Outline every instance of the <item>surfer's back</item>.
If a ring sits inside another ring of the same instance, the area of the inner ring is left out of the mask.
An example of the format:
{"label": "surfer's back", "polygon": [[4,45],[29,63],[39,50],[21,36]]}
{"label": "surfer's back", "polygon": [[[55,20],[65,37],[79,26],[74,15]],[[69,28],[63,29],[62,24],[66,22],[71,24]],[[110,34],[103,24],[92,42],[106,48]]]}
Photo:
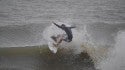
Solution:
{"label": "surfer's back", "polygon": [[73,37],[72,32],[70,27],[64,27],[63,29],[66,33],[67,34],[68,42],[71,42]]}
{"label": "surfer's back", "polygon": [[67,38],[64,40],[67,42],[71,42],[73,37],[72,32],[72,30],[71,29],[76,27],[67,27],[65,24],[59,25],[53,22],[53,24],[54,24],[58,27],[65,31],[67,35]]}

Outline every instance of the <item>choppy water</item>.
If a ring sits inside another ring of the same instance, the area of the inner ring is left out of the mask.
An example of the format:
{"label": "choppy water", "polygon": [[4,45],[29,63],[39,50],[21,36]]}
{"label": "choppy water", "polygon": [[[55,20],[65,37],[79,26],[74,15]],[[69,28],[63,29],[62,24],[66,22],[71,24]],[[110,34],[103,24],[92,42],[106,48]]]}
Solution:
{"label": "choppy water", "polygon": [[83,30],[84,26],[87,25],[88,25],[87,29],[90,34],[91,34],[92,38],[96,39],[96,41],[100,43],[102,41],[101,45],[104,41],[108,41],[105,43],[112,43],[113,39],[113,34],[115,35],[121,28],[123,29],[125,28],[124,21],[125,16],[124,10],[125,4],[124,0],[80,0],[36,0],[0,0],[0,43],[0,47],[13,47],[29,45],[38,45],[43,43],[44,42],[42,39],[41,33],[43,32],[44,28],[51,24],[52,21],[60,21],[69,23],[74,24],[76,25],[78,29]]}
{"label": "choppy water", "polygon": [[[3,70],[85,70],[83,69],[88,70],[95,70],[93,61],[92,60],[88,55],[87,53],[76,54],[76,55],[71,51],[63,52],[61,50],[57,52],[59,53],[54,54],[51,52],[50,52],[48,48],[45,49],[46,48],[41,48],[37,47],[38,48],[31,47],[23,48],[19,47],[21,48],[3,48],[0,52],[1,53],[0,60],[0,69]],[[42,50],[44,49],[44,51]]]}
{"label": "choppy water", "polygon": [[[73,49],[72,48],[76,50],[77,54],[86,50],[91,58],[91,59],[95,60],[100,63],[98,63],[94,62],[95,66],[95,68],[99,68],[101,70],[125,70],[125,63],[120,60],[121,58],[124,62],[123,56],[125,56],[123,53],[124,53],[124,43],[125,15],[125,1],[123,0],[0,0],[0,47],[4,48],[7,47],[22,47],[36,45],[40,45],[47,44],[47,42],[43,37],[43,31],[44,31],[46,27],[51,26],[51,22],[53,21],[58,22],[62,22],[75,25],[77,26],[76,30],[73,30],[74,40],[70,45],[70,46],[74,46],[69,49]],[[16,56],[7,56],[4,54],[0,59],[0,64],[1,62],[0,68],[3,70],[9,70],[7,69],[14,70],[36,70],[39,68],[42,70],[44,69],[40,66],[43,60],[38,58],[44,58],[40,56],[29,55],[23,56],[22,55]],[[86,69],[83,63],[85,62],[79,64],[82,60],[79,61],[74,61],[75,63],[72,67],[68,66],[67,69],[82,70]],[[69,63],[63,63],[63,65],[59,65],[57,69],[61,68],[65,68],[65,66]],[[45,70],[47,70],[46,68],[49,68],[53,69],[56,67],[51,68],[51,63],[48,63],[52,61],[47,62],[47,64],[50,64],[50,67],[46,67],[45,65]],[[81,42],[85,47],[80,48]],[[104,58],[105,58],[104,54],[107,54],[108,52],[108,55],[106,55],[106,59],[102,60]],[[65,60],[66,62],[70,60],[68,57],[68,60]],[[90,70],[94,67],[90,66]],[[48,30],[51,31],[50,33],[54,31],[52,30]],[[84,64],[87,65],[91,65],[91,63],[89,64]],[[59,62],[58,60],[57,64],[57,66]],[[4,53],[6,52],[1,51]]]}

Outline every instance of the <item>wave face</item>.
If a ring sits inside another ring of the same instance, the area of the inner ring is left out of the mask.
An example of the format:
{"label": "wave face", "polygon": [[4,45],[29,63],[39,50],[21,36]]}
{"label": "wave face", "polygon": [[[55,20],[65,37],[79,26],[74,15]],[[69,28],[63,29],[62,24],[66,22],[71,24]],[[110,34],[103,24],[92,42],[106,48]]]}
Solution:
{"label": "wave face", "polygon": [[42,45],[44,46],[39,47],[41,46],[20,47],[6,48],[1,48],[0,51],[0,59],[1,57],[0,64],[0,69],[3,70],[77,70],[75,69],[79,70],[83,69],[90,70],[96,70],[94,66],[93,62],[89,55],[87,53],[83,53],[74,55],[72,50],[64,49],[59,49],[58,53],[54,54],[50,51],[48,47],[44,47],[47,45]]}
{"label": "wave face", "polygon": [[[125,23],[125,17],[124,8],[125,4],[124,0],[86,0],[59,0],[61,1],[55,0],[11,0],[13,1],[7,0],[0,0],[0,47],[22,47],[36,45],[40,45],[47,44],[49,39],[49,35],[56,33],[63,33],[63,31],[61,31],[51,24],[52,21],[56,21],[58,23],[63,23],[67,24],[76,25],[77,29],[73,29],[74,40],[70,43],[64,43],[63,42],[62,47],[68,48],[64,46],[71,46],[70,49],[74,49],[76,54],[81,53],[79,52],[85,51],[92,57],[95,62],[95,67],[99,68],[102,70],[110,69],[111,70],[115,70],[115,66],[117,66],[116,70],[121,70],[121,68],[124,70],[124,67],[125,63],[120,61],[121,57],[123,57],[124,50],[122,50],[124,45],[123,40],[124,42],[124,34],[125,26],[124,21]],[[111,63],[107,62],[106,59],[111,59],[109,60]],[[109,57],[113,55],[115,58]],[[102,63],[106,62],[106,64]],[[120,64],[115,64],[118,63]]]}

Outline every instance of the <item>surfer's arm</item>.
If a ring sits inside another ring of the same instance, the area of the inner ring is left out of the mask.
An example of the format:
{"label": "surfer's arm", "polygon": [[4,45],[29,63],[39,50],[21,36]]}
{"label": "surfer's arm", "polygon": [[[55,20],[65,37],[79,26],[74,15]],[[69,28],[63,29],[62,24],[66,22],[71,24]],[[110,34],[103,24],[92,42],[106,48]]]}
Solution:
{"label": "surfer's arm", "polygon": [[73,29],[71,28],[76,28],[76,26],[73,26],[69,28]]}
{"label": "surfer's arm", "polygon": [[63,28],[54,22],[53,23],[53,24],[60,28]]}

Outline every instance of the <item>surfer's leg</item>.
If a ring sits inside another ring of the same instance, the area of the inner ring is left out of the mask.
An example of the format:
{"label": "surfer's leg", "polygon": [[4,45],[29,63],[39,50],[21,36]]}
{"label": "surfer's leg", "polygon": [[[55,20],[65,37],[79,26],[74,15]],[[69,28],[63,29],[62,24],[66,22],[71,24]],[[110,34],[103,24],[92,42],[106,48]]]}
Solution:
{"label": "surfer's leg", "polygon": [[57,46],[61,43],[63,42],[61,41],[68,41],[66,40],[67,38],[66,34],[60,34],[55,37],[55,36],[50,37],[57,43],[53,44],[53,45]]}
{"label": "surfer's leg", "polygon": [[52,44],[56,47],[59,45],[54,43]]}
{"label": "surfer's leg", "polygon": [[55,36],[51,36],[52,39],[56,42],[57,42],[57,38]]}
{"label": "surfer's leg", "polygon": [[52,44],[56,47],[58,47],[62,41],[62,39],[61,39],[55,43]]}
{"label": "surfer's leg", "polygon": [[56,42],[54,43],[53,44],[56,48],[62,41],[61,37],[62,39],[62,36],[60,34],[56,36],[51,36],[51,38]]}
{"label": "surfer's leg", "polygon": [[63,34],[62,36],[62,40],[66,42],[69,42],[69,40],[66,34]]}
{"label": "surfer's leg", "polygon": [[56,44],[57,46],[61,43],[62,43],[63,40],[63,36],[62,35],[58,35],[57,38]]}

